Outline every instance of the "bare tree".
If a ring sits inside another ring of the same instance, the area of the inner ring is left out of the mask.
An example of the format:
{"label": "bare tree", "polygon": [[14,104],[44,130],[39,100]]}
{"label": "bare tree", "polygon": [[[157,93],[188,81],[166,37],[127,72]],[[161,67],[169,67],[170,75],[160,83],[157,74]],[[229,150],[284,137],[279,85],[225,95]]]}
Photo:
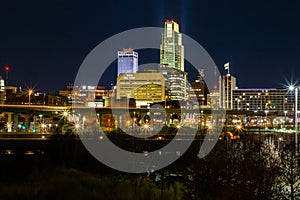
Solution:
{"label": "bare tree", "polygon": [[273,199],[292,200],[300,199],[300,173],[299,162],[293,151],[287,151],[282,157],[282,162],[280,170],[280,175],[277,177],[276,182],[273,187],[274,189]]}
{"label": "bare tree", "polygon": [[266,138],[266,139],[263,143],[260,148],[259,156],[257,160],[257,170],[261,173],[256,177],[255,184],[256,188],[255,189],[255,193],[257,197],[257,199],[270,199],[274,192],[273,184],[274,186],[276,179],[277,175],[278,176],[281,164],[281,159],[279,150],[276,147],[272,138]]}

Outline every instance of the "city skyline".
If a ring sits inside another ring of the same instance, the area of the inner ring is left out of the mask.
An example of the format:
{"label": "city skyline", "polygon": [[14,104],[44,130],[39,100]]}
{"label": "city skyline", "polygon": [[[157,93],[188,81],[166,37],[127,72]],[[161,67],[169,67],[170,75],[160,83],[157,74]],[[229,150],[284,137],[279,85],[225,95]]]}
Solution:
{"label": "city skyline", "polygon": [[109,0],[101,1],[32,0],[28,1],[2,1],[0,9],[0,141],[1,176],[0,199],[107,199],[224,199],[228,200],[243,199],[300,199],[300,170],[299,129],[300,51],[299,2],[295,0],[287,1],[274,0],[270,2],[257,0],[247,1],[233,0],[227,1],[165,0],[139,1]]}
{"label": "city skyline", "polygon": [[[299,74],[297,54],[300,52],[298,35],[300,31],[297,25],[297,2],[284,3],[279,1],[273,1],[271,5],[266,2],[254,1],[246,3],[235,1],[217,4],[206,2],[177,1],[173,3],[166,1],[155,1],[151,3],[133,2],[137,9],[131,9],[132,3],[117,1],[90,4],[81,2],[74,3],[62,2],[48,2],[43,6],[33,1],[24,3],[4,2],[2,6],[1,19],[4,28],[0,35],[2,47],[0,51],[0,64],[1,74],[5,79],[4,66],[10,66],[9,83],[18,86],[35,85],[39,90],[56,91],[73,82],[78,69],[87,54],[99,43],[114,34],[133,28],[148,26],[162,27],[165,19],[173,19],[180,24],[182,33],[187,34],[198,41],[208,52],[215,61],[221,73],[224,73],[223,64],[228,61],[232,64],[232,74],[238,78],[238,84],[241,88],[248,87],[277,87],[291,79],[296,80]],[[157,52],[152,55],[146,56],[140,54],[140,64],[155,60],[159,63],[159,53]],[[114,62],[112,67],[108,72],[113,73],[117,70]],[[122,15],[122,23],[117,23]],[[144,16],[139,18],[134,16]]]}

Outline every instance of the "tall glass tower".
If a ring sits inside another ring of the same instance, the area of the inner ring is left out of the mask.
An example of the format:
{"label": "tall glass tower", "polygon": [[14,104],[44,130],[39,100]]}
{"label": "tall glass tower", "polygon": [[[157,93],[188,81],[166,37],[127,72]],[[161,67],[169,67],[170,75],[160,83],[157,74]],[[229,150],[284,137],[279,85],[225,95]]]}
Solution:
{"label": "tall glass tower", "polygon": [[118,64],[117,75],[118,77],[120,73],[136,73],[138,70],[138,53],[134,51],[132,51],[134,50],[130,48],[128,49],[123,49],[122,51],[118,51]]}
{"label": "tall glass tower", "polygon": [[187,100],[187,74],[184,70],[184,47],[182,44],[182,36],[179,32],[179,24],[172,20],[166,20],[164,27],[164,31],[162,35],[162,43],[160,46],[160,58],[161,70],[165,77],[167,87],[169,87],[170,91],[169,95],[169,99],[174,100]]}
{"label": "tall glass tower", "polygon": [[169,67],[183,71],[184,71],[184,47],[182,44],[182,36],[179,32],[179,27],[178,23],[172,20],[166,20],[164,27],[164,32],[162,35],[162,43],[160,46],[160,64],[164,65],[168,65]]}

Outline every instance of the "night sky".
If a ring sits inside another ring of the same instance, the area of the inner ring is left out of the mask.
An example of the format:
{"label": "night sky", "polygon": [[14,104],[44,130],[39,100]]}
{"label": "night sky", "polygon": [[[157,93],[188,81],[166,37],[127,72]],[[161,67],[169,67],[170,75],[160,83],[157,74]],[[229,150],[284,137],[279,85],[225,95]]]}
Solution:
{"label": "night sky", "polygon": [[[74,81],[76,73],[86,55],[96,46],[108,37],[128,29],[153,26],[162,27],[166,19],[173,19],[180,24],[180,31],[195,39],[206,49],[218,66],[220,72],[224,74],[223,64],[229,60],[231,67],[231,74],[236,76],[239,88],[252,87],[275,87],[280,86],[288,80],[297,80],[300,74],[300,3],[296,1],[239,0],[227,1],[200,0],[164,1],[160,0],[142,1],[107,0],[103,1],[68,1],[64,0],[26,1],[9,0],[0,2],[0,74],[4,76],[3,67],[8,64],[11,68],[9,75],[9,85],[21,86],[24,88],[34,86],[37,91],[58,91]],[[158,52],[154,52],[154,56],[140,55],[139,63],[154,62],[159,62]],[[107,81],[104,77],[105,84],[114,83],[115,74]],[[116,66],[112,66],[108,73],[114,73]]]}

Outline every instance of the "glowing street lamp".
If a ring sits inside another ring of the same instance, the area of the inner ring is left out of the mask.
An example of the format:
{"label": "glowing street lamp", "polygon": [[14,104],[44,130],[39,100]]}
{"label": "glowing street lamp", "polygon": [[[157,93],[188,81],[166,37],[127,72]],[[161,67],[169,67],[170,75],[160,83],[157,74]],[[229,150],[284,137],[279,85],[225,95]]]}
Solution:
{"label": "glowing street lamp", "polygon": [[294,109],[294,114],[295,118],[294,122],[295,132],[295,155],[298,155],[298,87],[297,87],[293,85],[289,85],[288,88],[289,91],[294,91],[295,98]]}
{"label": "glowing street lamp", "polygon": [[69,113],[67,112],[69,111],[63,111],[62,116],[64,117],[62,118],[67,118]]}
{"label": "glowing street lamp", "polygon": [[289,85],[288,88],[289,91],[294,91],[295,87],[294,85]]}
{"label": "glowing street lamp", "polygon": [[285,109],[284,113],[285,117],[284,122],[284,128],[286,125],[286,121],[287,111]]}
{"label": "glowing street lamp", "polygon": [[267,110],[265,110],[266,118],[266,124],[268,124],[268,120],[267,116],[269,111]]}
{"label": "glowing street lamp", "polygon": [[33,93],[34,92],[33,89],[29,89],[28,91],[29,101],[29,107],[31,104],[31,96]]}
{"label": "glowing street lamp", "polygon": [[282,136],[281,138],[280,136],[278,139],[278,145],[277,143],[278,147],[277,146],[278,149],[279,150],[281,140],[282,142],[283,140]]}

